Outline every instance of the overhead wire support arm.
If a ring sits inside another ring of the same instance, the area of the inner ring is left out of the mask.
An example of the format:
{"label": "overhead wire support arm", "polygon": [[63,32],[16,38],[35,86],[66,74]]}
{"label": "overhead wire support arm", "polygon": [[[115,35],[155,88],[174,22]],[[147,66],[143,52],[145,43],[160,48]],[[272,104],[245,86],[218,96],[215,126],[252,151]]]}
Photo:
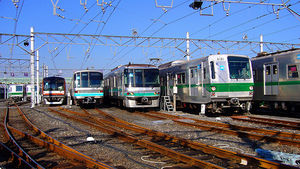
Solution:
{"label": "overhead wire support arm", "polygon": [[259,2],[248,1],[247,3],[247,1],[235,0],[200,0],[203,1],[211,2],[215,2],[220,3],[218,2],[227,3],[235,3],[244,4],[248,4],[263,5],[278,6],[285,6],[285,3],[267,3],[259,1]]}

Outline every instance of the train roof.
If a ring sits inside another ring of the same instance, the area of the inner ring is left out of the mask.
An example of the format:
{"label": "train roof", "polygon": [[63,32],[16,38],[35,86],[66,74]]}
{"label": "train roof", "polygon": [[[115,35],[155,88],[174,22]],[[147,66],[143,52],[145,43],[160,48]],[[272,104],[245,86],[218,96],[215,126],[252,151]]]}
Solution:
{"label": "train roof", "polygon": [[117,66],[117,67],[111,70],[111,72],[112,72],[118,69],[123,68],[157,68],[157,66],[149,64],[133,64],[129,63],[129,64]]}
{"label": "train roof", "polygon": [[195,61],[202,60],[209,57],[220,56],[229,56],[244,57],[249,57],[245,55],[233,54],[213,54],[215,55],[211,55],[203,57],[202,57],[187,61],[188,60],[177,60],[165,63],[158,66],[159,69],[162,70],[160,69],[165,69],[171,67],[184,64],[186,63],[190,63]]}
{"label": "train roof", "polygon": [[169,62],[159,65],[158,67],[159,69],[163,69],[173,66],[179,65],[187,62],[187,60],[177,60]]}
{"label": "train roof", "polygon": [[46,77],[42,79],[44,80],[48,79],[46,80],[50,79],[49,80],[61,79],[66,80],[62,77],[53,76],[51,77]]}
{"label": "train roof", "polygon": [[256,57],[253,57],[253,59],[256,58],[258,58],[270,56],[284,53],[290,53],[291,52],[298,51],[298,49],[300,53],[300,48],[293,48],[291,49],[286,50],[278,51],[271,53],[264,52],[258,53]]}
{"label": "train roof", "polygon": [[102,71],[98,70],[88,69],[84,69],[86,70],[78,70],[73,73],[74,74],[80,72],[95,72],[104,73]]}

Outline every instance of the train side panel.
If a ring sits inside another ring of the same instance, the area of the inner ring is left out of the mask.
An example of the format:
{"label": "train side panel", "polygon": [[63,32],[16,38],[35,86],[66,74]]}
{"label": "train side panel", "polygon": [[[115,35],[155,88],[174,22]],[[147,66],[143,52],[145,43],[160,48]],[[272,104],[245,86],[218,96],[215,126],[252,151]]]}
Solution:
{"label": "train side panel", "polygon": [[300,90],[300,79],[299,75],[300,65],[300,49],[295,49],[297,50],[284,51],[277,53],[271,54],[265,55],[267,56],[256,57],[252,59],[254,78],[255,82],[254,91],[255,89],[254,98],[254,102],[269,102],[273,107],[274,105],[277,109],[279,105],[284,109],[288,109],[285,104],[294,104],[299,105],[300,99],[300,92],[296,92]]}

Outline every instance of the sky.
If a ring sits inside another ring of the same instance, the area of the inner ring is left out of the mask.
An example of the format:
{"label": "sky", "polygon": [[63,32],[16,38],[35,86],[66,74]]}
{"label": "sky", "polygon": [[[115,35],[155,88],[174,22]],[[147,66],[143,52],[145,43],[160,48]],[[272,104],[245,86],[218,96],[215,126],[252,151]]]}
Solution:
{"label": "sky", "polygon": [[[159,58],[160,62],[154,64],[166,63],[173,60],[186,59],[184,52],[186,48],[184,43],[177,48],[147,47],[135,47],[136,42],[132,38],[124,39],[113,39],[119,42],[129,41],[127,44],[133,47],[123,46],[99,45],[99,41],[91,38],[80,38],[68,35],[71,34],[148,37],[173,38],[185,38],[188,31],[191,39],[201,39],[235,41],[260,41],[260,34],[265,42],[296,44],[300,45],[300,0],[264,0],[265,4],[281,4],[286,2],[290,10],[281,6],[263,5],[259,4],[221,3],[214,4],[211,8],[211,2],[204,0],[201,12],[190,7],[192,0],[117,0],[92,0],[45,0],[41,1],[35,0],[0,0],[0,34],[30,35],[30,28],[34,27],[34,32],[41,33],[58,33],[67,35],[55,37],[56,43],[45,43],[47,38],[38,33],[34,43],[35,49],[39,49],[40,65],[48,65],[50,75],[61,74],[68,77],[72,71],[80,69],[100,69],[105,72],[119,65],[130,63],[151,63],[150,58]],[[13,39],[6,41],[9,37],[1,35],[0,61],[1,66],[0,77],[3,77],[3,72],[13,72],[21,77],[25,72],[29,72],[29,60],[30,56],[25,50],[30,51],[30,46],[23,46],[9,45],[3,42],[10,42],[14,44],[21,42],[27,38]],[[225,51],[215,50],[206,50],[206,46],[198,46],[200,49],[190,55],[192,59]],[[248,55],[253,58],[258,50],[243,49],[245,50],[227,51],[231,53]],[[1,58],[25,59],[21,61],[5,62]],[[243,0],[243,2],[258,2],[261,0]],[[191,51],[195,51],[195,44],[191,44]],[[54,15],[54,4],[59,7]],[[53,39],[48,37],[49,42],[53,42]],[[281,46],[276,49],[281,51]]]}

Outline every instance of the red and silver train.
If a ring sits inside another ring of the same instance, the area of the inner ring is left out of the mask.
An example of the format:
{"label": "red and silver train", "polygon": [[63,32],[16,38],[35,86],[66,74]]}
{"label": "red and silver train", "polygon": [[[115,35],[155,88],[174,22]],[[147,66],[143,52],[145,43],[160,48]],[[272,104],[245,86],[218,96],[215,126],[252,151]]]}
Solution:
{"label": "red and silver train", "polygon": [[46,77],[43,79],[42,86],[42,100],[43,104],[50,105],[57,105],[64,104],[64,103],[66,100],[66,83],[64,78],[60,77]]}

